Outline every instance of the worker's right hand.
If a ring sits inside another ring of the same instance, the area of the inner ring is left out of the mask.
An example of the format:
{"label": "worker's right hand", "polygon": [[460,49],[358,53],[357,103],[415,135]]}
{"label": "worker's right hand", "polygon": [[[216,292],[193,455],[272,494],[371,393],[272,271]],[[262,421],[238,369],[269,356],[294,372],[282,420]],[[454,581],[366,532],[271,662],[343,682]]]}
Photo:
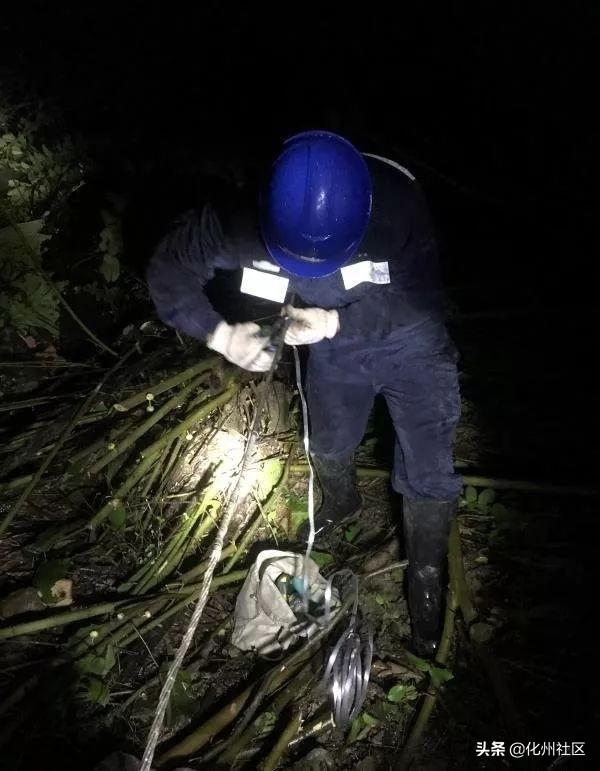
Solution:
{"label": "worker's right hand", "polygon": [[207,339],[207,346],[221,354],[232,363],[249,371],[259,372],[269,370],[275,354],[263,350],[269,341],[265,336],[260,334],[260,328],[258,324],[251,322],[230,325],[226,321],[221,321]]}

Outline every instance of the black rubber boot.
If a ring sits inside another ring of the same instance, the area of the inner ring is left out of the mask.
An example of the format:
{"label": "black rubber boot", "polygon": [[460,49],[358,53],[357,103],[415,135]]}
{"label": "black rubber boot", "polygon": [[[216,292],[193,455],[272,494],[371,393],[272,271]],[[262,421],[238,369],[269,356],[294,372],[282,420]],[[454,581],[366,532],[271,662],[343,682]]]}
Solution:
{"label": "black rubber boot", "polygon": [[[317,536],[321,538],[331,534],[336,528],[358,516],[362,502],[356,486],[356,471],[352,455],[342,460],[331,460],[322,456],[312,455],[311,460],[318,479],[322,494],[321,504],[315,515],[315,528]],[[307,542],[309,534],[309,524],[306,520],[297,531],[297,538],[303,542]]]}
{"label": "black rubber boot", "polygon": [[429,658],[435,655],[440,640],[444,590],[447,573],[447,555],[450,524],[457,508],[457,502],[430,499],[410,500],[405,498],[403,521],[407,556],[409,563],[407,570],[408,600],[412,629],[413,647],[417,655]]}

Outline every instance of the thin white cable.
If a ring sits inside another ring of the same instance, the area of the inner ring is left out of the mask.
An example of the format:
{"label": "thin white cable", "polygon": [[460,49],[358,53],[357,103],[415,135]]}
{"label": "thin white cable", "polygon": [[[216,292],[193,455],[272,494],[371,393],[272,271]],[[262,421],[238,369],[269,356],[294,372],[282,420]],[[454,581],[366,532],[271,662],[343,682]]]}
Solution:
{"label": "thin white cable", "polygon": [[[333,705],[332,714],[334,724],[343,730],[357,717],[366,697],[373,653],[373,635],[369,626],[362,635],[357,629],[358,617],[358,577],[348,569],[335,572],[328,581],[324,598],[325,610],[324,619],[312,619],[320,623],[329,624],[331,616],[333,582],[336,577],[342,577],[353,581],[355,596],[351,618],[348,626],[342,634],[330,654],[322,682],[330,693]],[[302,386],[300,361],[296,346],[292,346],[294,354],[297,386],[302,406],[303,426],[303,443],[309,469],[308,504],[309,536],[303,564],[302,593],[305,614],[310,618],[309,607],[308,564],[313,547],[316,533],[314,515],[314,471],[311,460],[307,403]]]}
{"label": "thin white cable", "polygon": [[309,595],[308,578],[308,563],[312,551],[315,538],[314,503],[314,471],[310,454],[309,426],[308,421],[308,409],[306,400],[302,386],[300,361],[297,346],[292,346],[294,355],[297,386],[301,402],[303,421],[303,444],[309,470],[308,497],[307,508],[309,523],[309,535],[304,559],[302,583],[302,595],[306,612],[308,612]]}

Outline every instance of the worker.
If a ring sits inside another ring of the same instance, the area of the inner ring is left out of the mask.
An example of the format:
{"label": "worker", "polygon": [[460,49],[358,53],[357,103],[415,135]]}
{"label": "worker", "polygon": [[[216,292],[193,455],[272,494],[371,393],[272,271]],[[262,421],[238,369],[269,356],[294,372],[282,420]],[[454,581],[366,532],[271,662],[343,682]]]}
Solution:
{"label": "worker", "polygon": [[317,531],[323,536],[359,515],[361,507],[353,456],[362,439],[376,393],[384,396],[396,434],[392,487],[403,496],[403,524],[408,561],[407,579],[414,648],[419,655],[434,656],[439,638],[449,528],[461,487],[461,478],[453,471],[452,444],[460,407],[456,350],[445,327],[436,242],[428,208],[418,183],[409,170],[387,158],[359,152],[348,140],[330,132],[310,131],[288,138],[274,164],[255,211],[222,214],[210,203],[179,216],[152,256],[147,272],[150,292],[161,320],[197,339],[235,364],[249,371],[267,371],[273,359],[255,322],[229,323],[211,306],[205,290],[216,271],[243,270],[239,291],[283,304],[292,293],[298,299],[287,311],[291,320],[284,341],[290,345],[308,346],[306,389],[309,412],[311,456],[323,495],[315,518]]}

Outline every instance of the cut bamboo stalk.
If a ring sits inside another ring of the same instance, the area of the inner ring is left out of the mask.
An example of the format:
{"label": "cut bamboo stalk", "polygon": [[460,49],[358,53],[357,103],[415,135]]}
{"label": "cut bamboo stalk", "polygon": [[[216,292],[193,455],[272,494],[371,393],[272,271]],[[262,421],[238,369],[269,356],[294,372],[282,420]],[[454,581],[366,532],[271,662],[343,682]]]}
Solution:
{"label": "cut bamboo stalk", "polygon": [[[462,475],[463,483],[470,486],[497,489],[506,489],[547,494],[575,495],[595,497],[600,495],[600,487],[582,485],[562,486],[540,482],[468,475]],[[376,478],[387,479],[390,475],[390,470],[373,467],[356,467],[357,476],[364,478]],[[308,464],[302,463],[291,465],[291,473],[308,473]]]}
{"label": "cut bamboo stalk", "polygon": [[25,486],[30,483],[33,478],[33,474],[29,474],[21,477],[16,478],[7,482],[0,484],[0,494],[5,494],[7,493]]}
{"label": "cut bamboo stalk", "polygon": [[200,373],[213,368],[219,364],[222,358],[214,356],[204,360],[173,376],[158,383],[150,385],[134,395],[123,401],[113,405],[113,409],[119,412],[125,412],[145,402],[147,394],[150,393],[156,396],[194,377]]}
{"label": "cut bamboo stalk", "polygon": [[[342,605],[328,626],[324,627],[285,660],[273,668],[258,682],[249,687],[181,741],[162,754],[155,763],[159,767],[172,760],[184,758],[197,752],[236,719],[244,708],[244,717],[231,735],[231,741],[236,741],[244,732],[253,719],[258,707],[264,698],[272,694],[292,678],[335,627],[345,616],[354,600],[352,595]],[[252,701],[248,704],[249,698],[254,691]]]}
{"label": "cut bamboo stalk", "polygon": [[167,432],[161,437],[141,452],[142,457],[158,452],[164,445],[169,444],[180,436],[190,428],[205,418],[214,410],[224,405],[234,396],[238,389],[239,385],[233,384],[228,386],[226,390],[219,395],[209,400],[203,405],[194,411],[179,424]]}
{"label": "cut bamboo stalk", "polygon": [[[215,494],[212,487],[206,491],[202,501],[194,506],[192,512],[187,513],[187,518],[182,525],[173,535],[162,554],[149,565],[147,571],[139,580],[133,592],[135,594],[143,594],[169,576],[184,556],[186,548],[185,541],[201,516],[205,513],[206,507]],[[204,533],[212,526],[212,520],[207,517],[201,525],[205,523]]]}
{"label": "cut bamboo stalk", "polygon": [[[403,747],[398,763],[399,771],[410,767],[438,697],[438,692],[434,685],[430,682],[428,690],[423,698],[419,711],[408,738]],[[447,663],[454,632],[455,620],[458,601],[456,594],[450,589],[447,602],[441,641],[434,662],[444,667]]]}
{"label": "cut bamboo stalk", "polygon": [[[139,631],[144,634],[161,625],[172,616],[184,609],[190,604],[196,601],[200,595],[202,588],[202,584],[185,587],[185,590],[190,592],[181,600],[162,612],[158,615],[140,626]],[[232,572],[226,576],[219,576],[212,579],[209,592],[212,592],[219,587],[244,580],[249,570],[245,569]],[[126,647],[139,639],[138,631],[137,630],[125,637],[118,640],[121,647]]]}
{"label": "cut bamboo stalk", "polygon": [[281,496],[281,492],[286,485],[289,477],[289,471],[291,467],[291,452],[288,457],[280,478],[272,489],[267,498],[262,506],[262,512],[259,506],[254,521],[247,529],[240,542],[239,546],[227,562],[222,572],[224,574],[229,572],[247,550],[257,530],[263,522],[263,517],[268,516],[271,512],[279,503]]}
{"label": "cut bamboo stalk", "polygon": [[295,737],[298,733],[302,724],[302,714],[300,709],[296,709],[277,741],[275,745],[269,753],[261,767],[261,771],[274,771],[278,767],[288,748],[289,744]]}
{"label": "cut bamboo stalk", "polygon": [[78,611],[71,611],[53,614],[53,615],[32,621],[24,622],[6,627],[0,629],[0,640],[4,640],[35,633],[46,630],[64,626],[79,621],[110,613],[127,601],[123,600],[118,602],[101,603]]}
{"label": "cut bamboo stalk", "polygon": [[149,470],[157,458],[159,453],[160,448],[155,452],[148,455],[134,468],[128,477],[112,497],[92,518],[89,522],[88,527],[95,527],[106,519],[112,509],[114,509],[118,502],[123,500],[126,496],[140,480]]}
{"label": "cut bamboo stalk", "polygon": [[168,400],[159,408],[154,410],[154,412],[136,428],[132,431],[120,442],[113,442],[110,451],[91,466],[88,473],[94,476],[120,454],[130,448],[149,430],[173,410],[184,404],[191,391],[199,386],[203,377],[200,376],[195,378]]}

